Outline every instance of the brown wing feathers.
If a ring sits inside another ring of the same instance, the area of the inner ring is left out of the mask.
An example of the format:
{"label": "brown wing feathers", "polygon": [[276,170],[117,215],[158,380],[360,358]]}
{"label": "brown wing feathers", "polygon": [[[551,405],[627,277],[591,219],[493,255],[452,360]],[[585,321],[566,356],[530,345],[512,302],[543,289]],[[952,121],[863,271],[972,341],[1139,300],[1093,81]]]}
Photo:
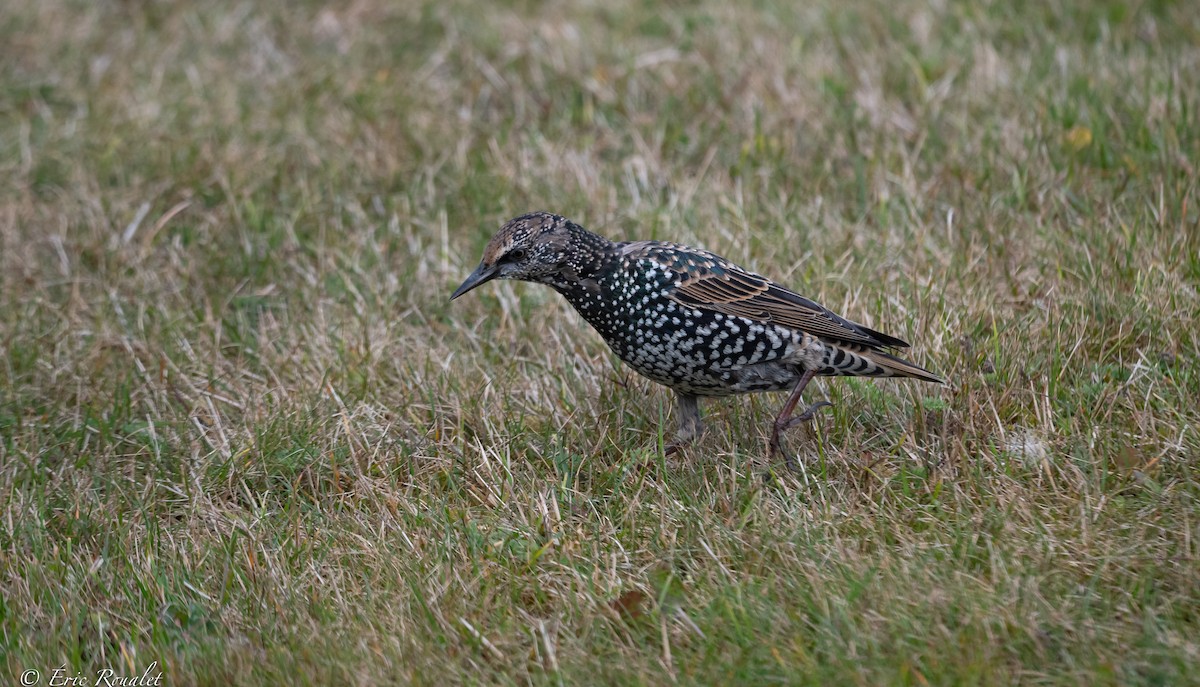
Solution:
{"label": "brown wing feathers", "polygon": [[689,275],[679,286],[674,295],[675,300],[687,305],[763,322],[769,322],[802,330],[810,334],[837,341],[862,344],[872,348],[893,347],[909,347],[906,342],[847,320],[818,304],[764,278],[726,264],[720,273],[712,272]]}

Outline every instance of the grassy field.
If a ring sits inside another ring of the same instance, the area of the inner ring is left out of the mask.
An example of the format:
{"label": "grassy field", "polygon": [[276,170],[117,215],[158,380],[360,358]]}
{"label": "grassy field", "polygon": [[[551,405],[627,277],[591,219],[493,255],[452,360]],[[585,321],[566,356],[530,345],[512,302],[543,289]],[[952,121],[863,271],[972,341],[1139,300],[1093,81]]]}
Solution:
{"label": "grassy field", "polygon": [[[156,660],[166,684],[1046,684],[1200,684],[1200,181],[1200,14],[1192,3],[1159,1],[934,3],[832,0],[811,3],[627,2],[202,3],[39,0],[0,2],[0,662],[14,685],[22,672],[139,675]],[[820,381],[811,397],[835,403],[814,428],[791,433],[807,471],[789,475],[764,449],[781,394],[709,402],[705,437],[680,456],[662,457],[661,440],[673,430],[671,394],[623,368],[601,340],[548,288],[494,283],[452,304],[446,301],[502,220],[534,209],[554,210],[614,239],[666,239],[708,247],[914,345],[912,357],[951,383]]]}

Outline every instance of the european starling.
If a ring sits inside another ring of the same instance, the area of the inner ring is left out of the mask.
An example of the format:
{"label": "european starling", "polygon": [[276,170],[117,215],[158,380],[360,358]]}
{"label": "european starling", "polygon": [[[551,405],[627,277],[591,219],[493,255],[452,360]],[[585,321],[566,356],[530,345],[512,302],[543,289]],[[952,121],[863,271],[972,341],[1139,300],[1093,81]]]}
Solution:
{"label": "european starling", "polygon": [[[697,397],[792,389],[773,425],[769,447],[781,453],[780,434],[785,430],[812,417],[826,402],[813,403],[797,416],[792,415],[806,385],[816,376],[909,377],[942,384],[941,378],[914,364],[889,354],[885,349],[909,347],[906,342],[845,319],[817,303],[706,250],[658,241],[612,242],[554,213],[536,212],[511,219],[490,239],[478,268],[452,293],[452,300],[495,278],[544,283],[562,294],[625,363],[644,376],[676,391],[678,430],[668,453],[695,439],[702,429]],[[790,467],[796,463],[784,453]]]}

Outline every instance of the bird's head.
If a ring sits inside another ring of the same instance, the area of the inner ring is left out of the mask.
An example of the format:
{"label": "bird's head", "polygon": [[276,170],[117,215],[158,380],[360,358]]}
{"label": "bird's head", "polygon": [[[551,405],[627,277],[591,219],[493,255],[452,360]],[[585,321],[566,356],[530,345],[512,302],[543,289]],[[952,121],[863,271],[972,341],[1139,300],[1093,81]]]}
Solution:
{"label": "bird's head", "polygon": [[489,242],[479,265],[452,294],[451,301],[492,279],[510,279],[553,284],[561,279],[562,274],[570,271],[570,251],[576,234],[584,230],[563,217],[545,212],[535,212],[512,219],[505,223]]}

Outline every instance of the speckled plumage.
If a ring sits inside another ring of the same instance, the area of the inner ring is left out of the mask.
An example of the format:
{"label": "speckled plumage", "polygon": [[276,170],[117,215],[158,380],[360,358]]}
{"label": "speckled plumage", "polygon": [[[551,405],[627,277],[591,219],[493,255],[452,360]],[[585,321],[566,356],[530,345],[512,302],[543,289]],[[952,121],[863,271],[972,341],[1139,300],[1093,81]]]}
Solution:
{"label": "speckled plumage", "polygon": [[[677,391],[679,427],[676,446],[695,438],[701,432],[697,397],[792,389],[792,394],[775,424],[770,447],[779,450],[779,433],[796,422],[790,416],[803,388],[813,376],[906,376],[940,383],[939,378],[920,367],[886,353],[885,348],[907,347],[908,343],[844,319],[816,303],[705,250],[671,243],[647,241],[611,242],[560,216],[539,212],[515,218],[504,225],[490,241],[478,269],[453,293],[452,300],[490,279],[503,278],[545,283],[563,295],[624,362],[642,375]],[[798,417],[806,421],[821,404],[814,404]]]}

